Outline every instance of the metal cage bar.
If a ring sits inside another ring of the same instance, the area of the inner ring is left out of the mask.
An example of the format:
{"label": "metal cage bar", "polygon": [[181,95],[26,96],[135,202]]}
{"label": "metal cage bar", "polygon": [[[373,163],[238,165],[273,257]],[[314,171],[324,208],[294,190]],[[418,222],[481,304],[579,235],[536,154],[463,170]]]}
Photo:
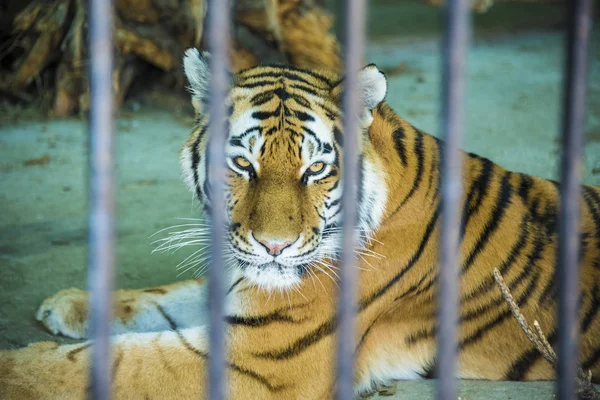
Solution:
{"label": "metal cage bar", "polygon": [[563,95],[562,116],[562,152],[560,186],[561,208],[559,217],[558,278],[559,301],[558,308],[559,343],[558,352],[558,399],[575,399],[575,378],[578,368],[578,347],[579,323],[578,312],[579,290],[580,217],[581,158],[583,141],[585,106],[585,98],[587,83],[587,66],[590,35],[592,23],[592,0],[574,0],[566,2],[569,10],[566,46],[566,58]]}
{"label": "metal cage bar", "polygon": [[112,2],[108,0],[90,0],[89,4],[90,76],[90,117],[89,121],[90,137],[89,154],[90,180],[89,245],[88,285],[90,292],[90,333],[93,340],[91,360],[91,398],[98,400],[110,398],[111,362],[109,337],[112,302],[111,295],[114,261],[114,211],[115,207],[114,192],[115,183],[114,172],[114,112],[112,82],[113,52],[112,41]]}
{"label": "metal cage bar", "polygon": [[437,386],[437,399],[457,399],[457,393],[455,373],[457,354],[458,303],[459,283],[459,245],[462,190],[462,153],[460,147],[461,140],[464,130],[464,102],[466,61],[470,34],[470,0],[448,0],[445,9],[445,31],[442,48],[441,135],[445,142],[442,155],[441,206],[441,230],[439,284],[437,372],[439,378]]}
{"label": "metal cage bar", "polygon": [[225,284],[224,279],[225,273],[223,252],[225,239],[225,207],[224,184],[226,176],[225,142],[226,122],[227,115],[225,102],[229,83],[227,54],[230,43],[230,9],[228,0],[210,0],[208,4],[208,20],[207,24],[208,46],[210,53],[211,87],[209,105],[209,112],[210,118],[208,128],[209,139],[208,154],[210,160],[209,171],[212,241],[209,274],[209,311],[210,319],[209,342],[210,356],[208,360],[208,398],[212,400],[219,400],[225,398],[225,329],[224,314]]}
{"label": "metal cage bar", "polygon": [[343,121],[344,142],[343,163],[344,168],[342,178],[343,188],[342,201],[343,223],[342,228],[343,232],[341,261],[339,274],[340,278],[340,289],[338,299],[337,360],[337,379],[336,398],[340,400],[346,400],[354,397],[354,367],[355,337],[354,320],[356,308],[355,306],[356,270],[354,263],[354,248],[356,241],[356,183],[359,165],[357,161],[359,141],[358,117],[361,113],[360,89],[358,85],[358,72],[363,61],[365,30],[365,17],[366,11],[365,0],[347,0],[343,27],[345,71],[344,84],[343,109],[344,114]]}

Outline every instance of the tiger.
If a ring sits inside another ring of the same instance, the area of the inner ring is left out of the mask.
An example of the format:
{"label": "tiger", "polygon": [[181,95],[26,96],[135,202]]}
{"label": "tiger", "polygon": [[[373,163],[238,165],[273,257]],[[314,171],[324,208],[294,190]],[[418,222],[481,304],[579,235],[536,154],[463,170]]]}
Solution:
{"label": "tiger", "polygon": [[[335,364],[338,279],[342,218],[341,208],[344,137],[342,104],[344,77],[338,73],[279,65],[261,65],[232,74],[226,102],[225,147],[227,167],[225,191],[227,278],[225,323],[227,399],[332,398],[336,390]],[[443,142],[409,124],[386,105],[387,79],[375,64],[369,64],[356,74],[360,102],[355,134],[359,135],[355,264],[357,276],[354,355],[354,386],[356,395],[367,394],[394,381],[435,377],[439,260],[441,151]],[[457,378],[493,380],[553,380],[556,374],[517,325],[492,273],[498,268],[526,320],[537,320],[551,344],[556,343],[557,253],[557,216],[559,208],[559,183],[506,170],[486,158],[463,151],[459,271],[460,275]],[[118,399],[176,399],[208,396],[207,371],[210,354],[206,312],[207,282],[202,278],[151,288],[115,292],[112,346],[112,395]],[[90,389],[88,374],[91,341],[70,345],[43,342],[0,353],[0,397],[4,399],[83,398]],[[600,375],[600,187],[581,186],[580,364],[597,380]],[[184,182],[201,202],[201,211],[208,219],[212,210],[207,105],[210,101],[208,55],[189,48],[183,61],[197,121],[180,154]],[[78,289],[66,289],[44,301],[36,316],[50,332],[74,338],[88,338],[87,293]],[[211,234],[200,222],[184,232],[200,242]]]}

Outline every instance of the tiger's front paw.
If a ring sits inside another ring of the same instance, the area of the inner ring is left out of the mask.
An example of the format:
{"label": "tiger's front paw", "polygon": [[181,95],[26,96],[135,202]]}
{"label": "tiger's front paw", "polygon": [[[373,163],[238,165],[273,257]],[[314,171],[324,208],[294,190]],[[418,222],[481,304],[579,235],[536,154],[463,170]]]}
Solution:
{"label": "tiger's front paw", "polygon": [[36,315],[36,319],[42,323],[51,333],[65,336],[76,339],[82,339],[87,337],[88,333],[88,323],[87,319],[88,299],[87,292],[74,288],[70,288],[59,292],[43,301]]}

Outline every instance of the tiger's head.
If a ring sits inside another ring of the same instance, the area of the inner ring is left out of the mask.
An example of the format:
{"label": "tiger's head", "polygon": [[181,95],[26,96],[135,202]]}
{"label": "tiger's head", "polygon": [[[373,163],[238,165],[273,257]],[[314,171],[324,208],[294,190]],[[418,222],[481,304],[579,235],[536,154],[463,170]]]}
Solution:
{"label": "tiger's head", "polygon": [[[248,69],[233,75],[227,99],[228,110],[226,152],[228,170],[226,186],[226,220],[228,224],[228,247],[238,273],[261,288],[284,289],[298,285],[311,270],[324,270],[326,260],[334,260],[339,250],[341,235],[342,156],[343,141],[341,103],[343,79],[331,72],[315,72],[287,66],[261,66]],[[360,149],[360,179],[357,196],[359,238],[365,238],[377,228],[384,212],[387,190],[380,163],[370,142],[368,129],[373,119],[372,111],[385,97],[387,85],[384,75],[373,65],[369,65],[358,74],[362,105],[359,128],[363,138]],[[208,180],[210,164],[207,156],[208,140],[207,127],[209,118],[206,109],[210,78],[206,55],[190,48],[184,56],[184,67],[197,116],[197,124],[181,152],[181,162],[185,181],[208,211],[211,205],[210,186]]]}

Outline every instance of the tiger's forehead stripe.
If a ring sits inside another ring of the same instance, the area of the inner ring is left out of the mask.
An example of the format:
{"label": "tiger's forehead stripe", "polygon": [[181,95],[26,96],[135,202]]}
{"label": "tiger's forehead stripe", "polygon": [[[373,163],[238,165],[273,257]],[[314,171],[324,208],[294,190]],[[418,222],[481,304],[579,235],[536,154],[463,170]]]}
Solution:
{"label": "tiger's forehead stripe", "polygon": [[235,78],[237,84],[247,81],[259,79],[264,80],[264,78],[277,78],[284,77],[290,80],[298,81],[317,88],[327,90],[334,86],[334,85],[338,77],[328,72],[315,72],[295,67],[285,66],[285,68],[271,65],[272,66],[262,66],[259,70],[253,69],[245,71],[241,71]]}
{"label": "tiger's forehead stripe", "polygon": [[[261,91],[256,100],[262,99],[264,93],[277,89],[273,86],[278,86],[285,85],[286,92],[289,96],[295,94],[300,103],[305,95],[311,96],[313,101],[323,104],[328,97],[333,85],[337,78],[331,74],[327,75],[290,67],[283,68],[272,66],[262,67],[259,71],[250,70],[245,72],[241,72],[234,78],[234,86],[240,88],[249,89],[261,87]],[[332,114],[339,114],[332,105],[328,105],[328,111]]]}
{"label": "tiger's forehead stripe", "polygon": [[[283,129],[282,123],[289,127],[298,122],[303,126],[321,119],[326,120],[317,129],[313,127],[308,129],[326,132],[337,131],[341,112],[336,104],[330,99],[332,78],[328,79],[321,76],[316,76],[305,71],[284,69],[273,67],[267,67],[259,72],[243,72],[236,76],[230,98],[234,109],[231,119],[236,119],[243,113],[250,109],[255,109],[254,118],[265,122],[272,117],[293,118],[281,121],[280,125],[265,126],[264,134],[270,135]],[[306,132],[287,129],[294,135],[302,135]]]}

